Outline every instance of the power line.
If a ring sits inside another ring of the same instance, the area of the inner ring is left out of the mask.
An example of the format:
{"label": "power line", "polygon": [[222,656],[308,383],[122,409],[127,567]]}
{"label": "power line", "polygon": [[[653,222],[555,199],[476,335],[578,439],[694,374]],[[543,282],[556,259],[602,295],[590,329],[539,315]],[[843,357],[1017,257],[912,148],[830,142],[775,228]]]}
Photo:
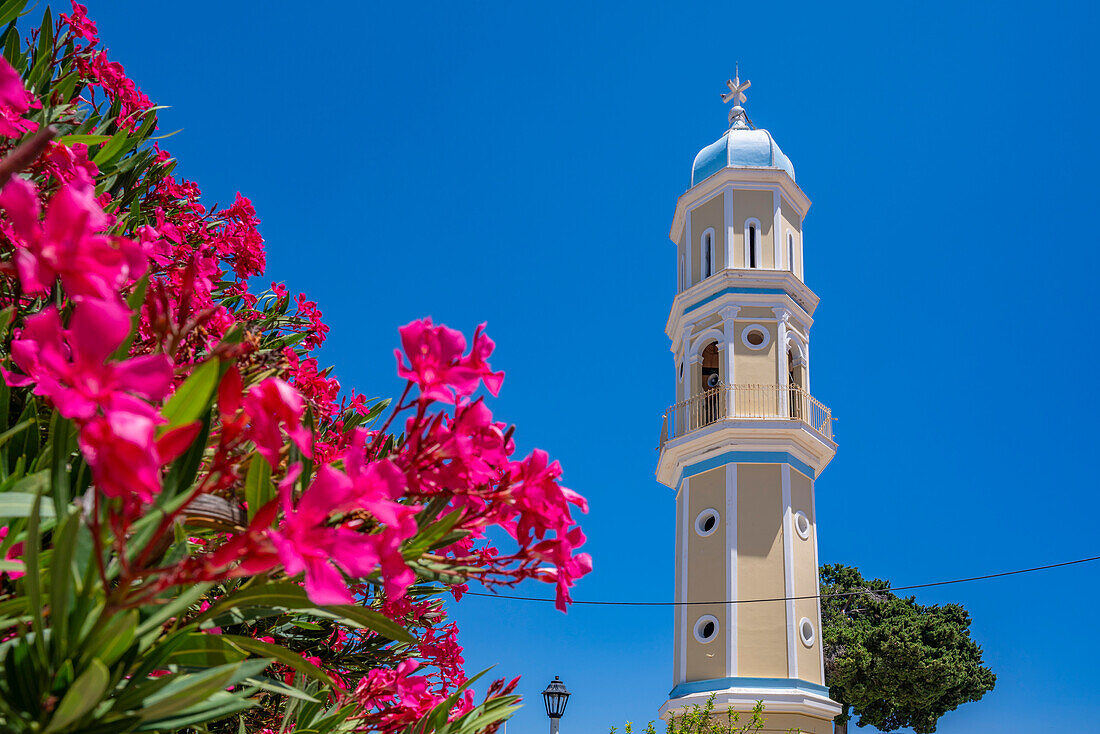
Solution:
{"label": "power line", "polygon": [[[787,597],[716,601],[694,601],[682,602],[587,600],[574,600],[572,604],[607,606],[679,606],[757,603],[853,596],[886,592],[895,592],[978,581],[1047,570],[1100,560],[1100,556],[1084,558],[1046,565],[984,575],[881,589],[865,589],[857,591]],[[535,597],[468,591],[463,595],[487,597],[502,599],[554,603],[554,599]]]}

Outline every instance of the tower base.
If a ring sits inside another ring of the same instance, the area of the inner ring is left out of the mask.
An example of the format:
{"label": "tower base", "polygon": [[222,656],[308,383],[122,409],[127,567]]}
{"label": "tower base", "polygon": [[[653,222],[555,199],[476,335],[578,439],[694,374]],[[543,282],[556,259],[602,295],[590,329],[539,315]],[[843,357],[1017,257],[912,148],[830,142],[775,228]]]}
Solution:
{"label": "tower base", "polygon": [[660,717],[666,721],[673,716],[677,717],[696,706],[704,707],[710,697],[714,696],[714,714],[724,716],[729,709],[741,713],[741,724],[746,723],[757,701],[763,701],[765,725],[761,732],[785,734],[792,730],[810,734],[833,734],[833,717],[841,713],[841,706],[829,698],[827,687],[796,679],[729,678],[717,680],[698,681],[681,684],[674,688],[669,699],[659,710]]}

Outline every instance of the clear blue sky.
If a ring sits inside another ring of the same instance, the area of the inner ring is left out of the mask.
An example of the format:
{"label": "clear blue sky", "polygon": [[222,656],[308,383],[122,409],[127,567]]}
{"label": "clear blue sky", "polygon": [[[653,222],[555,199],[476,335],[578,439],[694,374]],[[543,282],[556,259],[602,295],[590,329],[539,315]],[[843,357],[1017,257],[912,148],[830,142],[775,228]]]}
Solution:
{"label": "clear blue sky", "polygon": [[[1095,307],[1097,134],[1097,6],[1081,3],[666,4],[512,3],[93,2],[89,9],[114,57],[165,110],[162,127],[185,129],[166,144],[212,201],[229,202],[238,189],[255,201],[269,249],[269,275],[317,299],[333,329],[323,354],[347,387],[389,396],[399,389],[392,356],[397,326],[424,315],[468,331],[484,320],[500,346],[493,363],[508,373],[495,413],[517,424],[521,448],[544,447],[565,466],[567,483],[592,500],[585,524],[597,570],[577,588],[577,598],[670,600],[673,590],[673,497],[653,476],[660,415],[673,398],[672,364],[663,327],[673,293],[675,262],[667,234],[676,197],[687,187],[693,155],[727,128],[719,94],[737,59],[753,84],[747,109],[795,162],[799,183],[815,203],[806,222],[806,281],[821,297],[813,335],[813,392],[838,415],[839,455],[817,483],[821,558],[908,584],[1098,555]],[[578,607],[563,617],[548,606],[471,598],[456,607],[471,670],[494,665],[500,675],[522,674],[529,704],[509,726],[509,734],[542,734],[547,724],[537,693],[557,673],[574,693],[562,732],[591,734],[653,717],[671,686],[671,610]],[[1060,732],[1094,727],[1100,563],[1029,576],[928,590],[920,602],[962,602],[999,682],[994,693],[943,718],[939,732]]]}

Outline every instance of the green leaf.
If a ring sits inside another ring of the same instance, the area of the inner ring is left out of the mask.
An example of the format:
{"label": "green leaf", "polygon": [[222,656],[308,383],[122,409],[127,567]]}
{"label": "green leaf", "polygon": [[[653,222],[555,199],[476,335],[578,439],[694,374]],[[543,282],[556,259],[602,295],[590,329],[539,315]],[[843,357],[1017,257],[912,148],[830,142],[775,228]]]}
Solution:
{"label": "green leaf", "polygon": [[275,497],[275,488],[271,480],[271,468],[269,462],[258,453],[254,453],[250,462],[245,482],[245,496],[247,505],[248,519],[251,522],[258,510]]}
{"label": "green leaf", "polygon": [[212,583],[201,583],[180,592],[178,596],[172,598],[146,619],[141,622],[136,631],[137,637],[142,638],[143,648],[154,639],[160,632],[159,627],[170,619],[177,616],[194,604],[211,588]]}
{"label": "green leaf", "polygon": [[89,666],[75,681],[61,700],[43,734],[62,731],[79,720],[100,703],[109,683],[109,671],[103,663],[93,658]]}
{"label": "green leaf", "polygon": [[168,430],[197,420],[206,410],[218,380],[220,364],[219,360],[212,358],[197,367],[187,379],[176,391],[162,409],[162,415],[168,420],[168,424],[161,429]]}
{"label": "green leaf", "polygon": [[249,678],[244,681],[245,684],[274,693],[310,702],[319,702],[316,698],[295,687],[288,685],[284,682],[266,678]]}
{"label": "green leaf", "polygon": [[83,144],[99,144],[110,140],[111,136],[107,135],[85,134],[72,134],[58,137],[55,142],[66,145]]}
{"label": "green leaf", "polygon": [[[19,492],[5,492],[0,494],[0,518],[19,518],[30,517],[33,512],[37,495]],[[41,505],[40,510],[41,517],[54,518],[54,511],[52,505]],[[42,481],[43,486],[47,483]],[[48,471],[43,473],[48,475]],[[40,475],[31,475],[35,477]]]}
{"label": "green leaf", "polygon": [[214,695],[244,678],[252,677],[268,666],[269,662],[265,660],[253,661],[249,660],[215,667],[192,674],[177,674],[171,677],[171,681],[143,700],[138,714],[142,721],[150,724],[150,728],[167,728],[161,726],[159,721],[166,717],[186,710],[209,699]]}
{"label": "green leaf", "polygon": [[123,129],[114,134],[94,155],[91,159],[103,170],[118,157],[122,155],[130,140],[131,135],[130,131]]}
{"label": "green leaf", "polygon": [[218,634],[210,634],[203,632],[191,632],[184,635],[182,643],[174,649],[166,661],[173,664],[191,667],[212,667],[216,665],[238,662],[247,657],[246,653],[231,644]]}
{"label": "green leaf", "polygon": [[113,615],[103,624],[95,629],[81,644],[81,663],[93,656],[108,665],[112,665],[123,655],[133,642],[136,636],[139,614],[136,608]]}
{"label": "green leaf", "polygon": [[16,19],[21,13],[26,3],[26,0],[8,0],[0,6],[0,25],[6,25]]}
{"label": "green leaf", "polygon": [[353,605],[330,605],[322,608],[331,611],[341,617],[343,621],[351,622],[351,626],[371,629],[390,639],[415,645],[416,640],[409,632],[395,622],[376,611],[364,607]]}
{"label": "green leaf", "polygon": [[269,608],[283,607],[290,610],[311,608],[315,606],[299,585],[287,582],[254,584],[240,589],[221,599],[196,618],[195,622],[211,619],[231,609],[244,609],[255,606]]}
{"label": "green leaf", "polygon": [[138,726],[137,731],[168,731],[172,732],[183,731],[202,723],[218,720],[237,712],[256,706],[258,702],[249,698],[255,689],[231,693],[224,691],[218,691],[201,703],[168,717]]}
{"label": "green leaf", "polygon": [[222,635],[226,639],[244,649],[267,658],[271,658],[290,667],[296,671],[314,679],[328,686],[334,686],[335,682],[328,674],[299,655],[283,647],[251,638],[237,635]]}
{"label": "green leaf", "polygon": [[51,646],[55,662],[70,657],[64,646],[68,638],[69,607],[73,585],[73,563],[77,532],[80,522],[80,514],[74,513],[64,519],[54,533],[54,547],[50,562],[50,573],[49,584],[51,619]]}

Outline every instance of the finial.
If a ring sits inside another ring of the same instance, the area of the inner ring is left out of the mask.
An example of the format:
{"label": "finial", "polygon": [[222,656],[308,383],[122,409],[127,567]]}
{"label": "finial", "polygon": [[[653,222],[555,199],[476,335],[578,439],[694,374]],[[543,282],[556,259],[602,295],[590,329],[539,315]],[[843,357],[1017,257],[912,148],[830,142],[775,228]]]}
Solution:
{"label": "finial", "polygon": [[746,80],[743,84],[739,78],[739,64],[735,64],[735,75],[733,79],[727,81],[728,93],[721,94],[722,102],[729,104],[732,100],[734,104],[729,113],[730,128],[749,128],[745,111],[741,105],[748,99],[743,92],[751,87],[751,81]]}

